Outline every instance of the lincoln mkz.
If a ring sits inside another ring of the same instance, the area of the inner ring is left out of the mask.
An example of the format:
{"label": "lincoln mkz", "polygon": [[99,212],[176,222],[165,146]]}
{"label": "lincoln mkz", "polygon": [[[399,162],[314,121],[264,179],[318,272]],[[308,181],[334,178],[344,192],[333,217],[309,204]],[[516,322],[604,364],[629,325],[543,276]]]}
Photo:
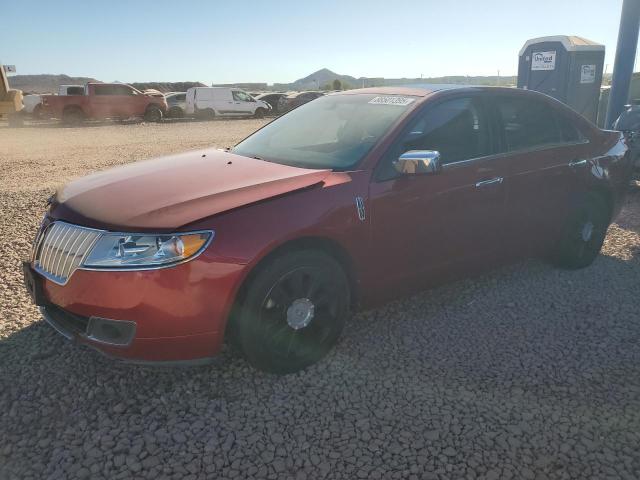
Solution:
{"label": "lincoln mkz", "polygon": [[72,181],[54,194],[34,243],[31,258],[23,264],[26,286],[45,319],[62,335],[114,357],[140,363],[203,363],[218,354],[225,338],[236,344],[253,367],[277,373],[296,372],[320,360],[336,342],[351,313],[439,284],[528,256],[542,256],[565,268],[586,268],[599,255],[608,227],[620,210],[632,167],[621,133],[602,130],[550,97],[526,90],[466,87],[462,88],[374,88],[348,91],[320,97],[271,122],[227,151],[212,148],[126,165]]}

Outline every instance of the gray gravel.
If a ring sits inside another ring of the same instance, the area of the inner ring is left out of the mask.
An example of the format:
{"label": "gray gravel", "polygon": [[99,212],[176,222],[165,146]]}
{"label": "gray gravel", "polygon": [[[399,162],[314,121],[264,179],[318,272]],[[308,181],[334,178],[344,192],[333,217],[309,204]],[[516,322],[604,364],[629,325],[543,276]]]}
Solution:
{"label": "gray gravel", "polygon": [[44,128],[0,129],[0,479],[101,479],[318,478],[501,479],[589,478],[640,479],[640,189],[634,192],[618,224],[611,227],[604,253],[588,270],[565,272],[533,260],[433,290],[360,314],[349,324],[340,345],[321,363],[296,376],[276,377],[254,371],[232,353],[224,352],[216,366],[174,370],[127,366],[109,361],[93,351],[68,344],[43,323],[23,292],[18,260],[27,253],[47,197],[56,184],[91,170],[162,153],[211,144],[224,146],[260,125],[259,120],[178,125],[110,125],[80,129]]}

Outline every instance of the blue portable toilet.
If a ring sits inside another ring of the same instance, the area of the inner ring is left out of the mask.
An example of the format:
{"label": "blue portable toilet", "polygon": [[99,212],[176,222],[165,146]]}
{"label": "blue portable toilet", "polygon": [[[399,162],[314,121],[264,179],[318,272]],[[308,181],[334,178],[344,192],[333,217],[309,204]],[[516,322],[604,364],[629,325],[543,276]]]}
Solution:
{"label": "blue portable toilet", "polygon": [[597,120],[598,104],[603,72],[605,49],[603,45],[578,36],[549,36],[527,40],[519,54],[518,87],[538,91],[549,95],[563,102],[593,122]]}

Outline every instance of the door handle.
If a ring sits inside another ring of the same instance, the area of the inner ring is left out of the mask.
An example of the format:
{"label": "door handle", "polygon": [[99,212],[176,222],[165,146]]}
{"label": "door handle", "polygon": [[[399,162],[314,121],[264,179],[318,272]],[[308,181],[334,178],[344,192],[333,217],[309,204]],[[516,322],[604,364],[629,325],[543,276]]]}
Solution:
{"label": "door handle", "polygon": [[476,188],[481,188],[486,187],[491,185],[502,184],[503,180],[504,180],[503,177],[496,177],[491,179],[478,182],[475,184]]}
{"label": "door handle", "polygon": [[568,166],[573,168],[577,167],[581,167],[586,165],[587,164],[587,160],[585,159],[579,160],[577,159],[570,162],[569,162]]}

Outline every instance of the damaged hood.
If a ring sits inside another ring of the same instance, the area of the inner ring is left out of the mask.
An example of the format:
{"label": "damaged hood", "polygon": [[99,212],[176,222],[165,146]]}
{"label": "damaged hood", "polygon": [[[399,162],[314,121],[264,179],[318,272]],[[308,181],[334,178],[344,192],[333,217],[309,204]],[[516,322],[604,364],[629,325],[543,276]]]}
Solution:
{"label": "damaged hood", "polygon": [[100,229],[139,231],[154,229],[161,231],[171,230],[204,218],[279,195],[319,184],[330,174],[331,170],[321,170],[298,168],[240,156],[213,149],[189,152],[131,164],[90,175],[71,182],[59,190],[53,199],[50,214],[53,218]]}

